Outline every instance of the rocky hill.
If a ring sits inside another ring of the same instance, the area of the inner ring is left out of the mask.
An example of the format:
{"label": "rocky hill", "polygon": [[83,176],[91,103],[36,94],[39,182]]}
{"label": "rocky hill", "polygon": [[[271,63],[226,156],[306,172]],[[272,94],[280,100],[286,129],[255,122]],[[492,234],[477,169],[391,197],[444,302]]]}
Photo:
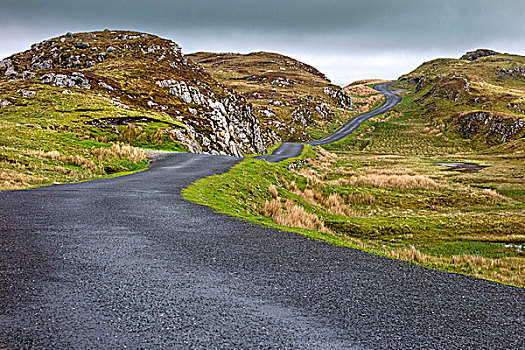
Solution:
{"label": "rocky hill", "polygon": [[[201,67],[185,57],[176,43],[153,35],[134,32],[105,30],[100,32],[68,34],[33,45],[29,50],[0,61],[0,102],[2,116],[18,115],[19,128],[46,128],[51,133],[65,128],[82,138],[100,141],[122,141],[136,146],[174,149],[221,154],[240,155],[265,152],[265,147],[261,135],[259,122],[252,113],[252,108],[244,97],[220,84]],[[88,108],[85,104],[97,105]]]}
{"label": "rocky hill", "polygon": [[352,101],[340,87],[330,83],[326,76],[313,67],[289,57],[275,53],[263,52],[257,52],[246,54],[224,53],[210,53],[200,52],[188,55],[189,58],[205,67],[215,79],[237,92],[253,105],[253,112],[261,122],[270,139],[287,141],[307,141],[311,139],[309,129],[332,122],[337,111],[348,110],[352,107]]}
{"label": "rocky hill", "polygon": [[459,59],[437,59],[425,63],[412,72],[399,78],[395,85],[411,90],[415,95],[414,101],[422,114],[434,122],[435,126],[444,129],[442,131],[459,135],[463,138],[473,140],[474,144],[483,147],[488,147],[510,142],[518,149],[523,151],[525,130],[525,57],[516,55],[502,54],[491,50],[481,49],[467,53]]}

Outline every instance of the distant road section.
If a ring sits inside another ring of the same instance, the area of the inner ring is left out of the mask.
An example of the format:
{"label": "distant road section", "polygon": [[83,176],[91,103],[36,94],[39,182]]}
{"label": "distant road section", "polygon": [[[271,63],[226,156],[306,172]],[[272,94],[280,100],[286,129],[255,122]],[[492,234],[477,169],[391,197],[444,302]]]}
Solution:
{"label": "distant road section", "polygon": [[402,99],[389,87],[390,83],[382,83],[374,86],[374,89],[384,95],[386,99],[383,105],[373,110],[355,117],[350,120],[334,133],[320,140],[307,143],[310,145],[320,145],[332,143],[338,141],[347,136],[354,131],[365,121],[370,118],[384,113],[396,106]]}
{"label": "distant road section", "polygon": [[[355,117],[350,120],[334,133],[320,140],[307,143],[309,145],[320,145],[332,143],[340,140],[347,136],[357,129],[363,122],[370,118],[384,113],[396,106],[402,99],[390,87],[390,83],[382,83],[374,86],[374,89],[384,95],[386,99],[383,105],[373,110]],[[257,156],[256,159],[263,159],[270,162],[279,162],[289,158],[296,157],[300,155],[303,149],[303,144],[299,143],[291,143],[288,142],[284,143],[269,155]]]}

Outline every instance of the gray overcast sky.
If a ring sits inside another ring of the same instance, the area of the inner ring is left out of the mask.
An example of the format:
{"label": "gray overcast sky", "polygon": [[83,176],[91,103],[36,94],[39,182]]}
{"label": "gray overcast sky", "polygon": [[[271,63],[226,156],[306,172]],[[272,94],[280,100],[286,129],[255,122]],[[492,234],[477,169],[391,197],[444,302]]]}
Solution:
{"label": "gray overcast sky", "polygon": [[345,84],[361,78],[378,78],[393,79],[413,69],[426,60],[439,57],[458,57],[467,51],[478,48],[489,48],[504,52],[525,54],[525,0],[358,0],[158,0],[94,0],[86,1],[64,0],[0,0],[0,58],[28,49],[32,43],[69,32],[109,29],[127,29],[147,32],[171,39],[181,45],[186,53],[197,51],[246,52],[265,50],[282,53],[304,61],[323,71],[334,83]]}

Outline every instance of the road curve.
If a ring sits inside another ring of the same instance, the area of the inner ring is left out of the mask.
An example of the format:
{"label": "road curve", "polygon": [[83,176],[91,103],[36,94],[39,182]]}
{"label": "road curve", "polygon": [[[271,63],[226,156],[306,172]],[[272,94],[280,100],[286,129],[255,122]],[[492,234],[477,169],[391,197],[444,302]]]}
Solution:
{"label": "road curve", "polygon": [[[385,101],[383,105],[373,110],[355,117],[351,119],[340,128],[332,134],[320,140],[306,143],[309,145],[321,145],[336,142],[347,136],[354,131],[365,121],[370,118],[384,113],[397,105],[401,101],[401,97],[397,95],[395,91],[390,88],[390,83],[384,83],[380,84],[376,84],[373,88],[385,96]],[[289,158],[296,157],[300,155],[303,149],[303,144],[299,143],[284,142],[269,155],[258,156],[253,158],[259,159],[263,159],[269,162],[279,162]]]}
{"label": "road curve", "polygon": [[397,93],[390,88],[390,83],[384,83],[380,84],[376,84],[373,88],[385,96],[385,101],[383,105],[373,110],[355,117],[350,120],[334,133],[320,140],[307,143],[310,145],[321,145],[335,142],[347,136],[355,130],[365,121],[370,118],[384,113],[394,107],[401,102],[401,97],[396,94]]}
{"label": "road curve", "polygon": [[303,144],[299,143],[288,142],[284,142],[269,155],[263,155],[254,157],[252,158],[259,159],[263,159],[269,162],[279,162],[287,159],[296,157],[300,156],[304,148]]}

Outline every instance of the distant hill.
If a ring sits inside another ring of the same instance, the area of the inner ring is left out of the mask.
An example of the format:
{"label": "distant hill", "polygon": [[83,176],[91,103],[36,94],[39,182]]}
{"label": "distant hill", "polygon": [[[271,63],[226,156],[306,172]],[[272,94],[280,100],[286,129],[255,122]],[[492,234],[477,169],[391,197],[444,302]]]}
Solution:
{"label": "distant hill", "polygon": [[491,50],[481,49],[467,53],[459,59],[437,59],[424,63],[411,73],[401,76],[394,85],[414,91],[416,107],[422,115],[432,120],[437,124],[443,122],[448,133],[454,133],[466,139],[471,139],[478,147],[488,147],[509,142],[522,152],[524,147],[525,121],[525,57],[511,54],[502,54]]}
{"label": "distant hill", "polygon": [[344,92],[341,87],[331,84],[326,76],[313,67],[289,57],[277,53],[257,52],[247,54],[198,52],[187,56],[195,62],[204,66],[216,80],[237,92],[253,105],[253,111],[264,127],[274,132],[282,141],[307,141],[311,139],[307,127],[329,122],[334,119],[334,112],[339,109],[350,109],[352,103],[350,98]]}

